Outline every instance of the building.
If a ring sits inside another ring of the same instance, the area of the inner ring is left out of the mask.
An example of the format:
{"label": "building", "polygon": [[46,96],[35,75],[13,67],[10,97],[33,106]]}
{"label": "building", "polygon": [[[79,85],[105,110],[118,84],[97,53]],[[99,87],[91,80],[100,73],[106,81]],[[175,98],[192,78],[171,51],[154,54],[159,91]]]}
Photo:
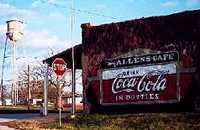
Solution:
{"label": "building", "polygon": [[[125,112],[135,110],[151,110],[158,111],[163,109],[168,110],[188,110],[193,108],[193,102],[198,103],[200,87],[200,70],[199,72],[200,62],[199,58],[200,54],[200,10],[196,10],[192,11],[188,11],[165,16],[161,16],[137,19],[133,20],[96,26],[92,26],[90,23],[82,24],[82,44],[75,47],[75,54],[76,66],[78,69],[82,69],[83,81],[83,95],[84,109],[89,112]],[[71,66],[71,48],[65,51],[43,61],[50,65],[55,58],[60,57],[64,58],[67,63]]]}

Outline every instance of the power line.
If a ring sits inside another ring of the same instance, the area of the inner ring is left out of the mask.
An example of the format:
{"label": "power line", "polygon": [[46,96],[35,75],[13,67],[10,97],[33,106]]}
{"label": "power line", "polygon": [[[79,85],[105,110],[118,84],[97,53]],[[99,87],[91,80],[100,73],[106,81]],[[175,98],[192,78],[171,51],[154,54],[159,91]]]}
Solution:
{"label": "power line", "polygon": [[75,13],[79,12],[80,13],[84,13],[90,15],[94,15],[106,18],[108,18],[116,20],[122,20],[113,16],[105,15],[101,13],[97,12],[93,12],[86,10],[85,10],[74,8],[69,7],[65,6],[50,2],[49,0],[36,0],[41,2],[42,2],[42,3],[51,5],[56,7],[57,8],[69,9],[70,10],[75,11]]}

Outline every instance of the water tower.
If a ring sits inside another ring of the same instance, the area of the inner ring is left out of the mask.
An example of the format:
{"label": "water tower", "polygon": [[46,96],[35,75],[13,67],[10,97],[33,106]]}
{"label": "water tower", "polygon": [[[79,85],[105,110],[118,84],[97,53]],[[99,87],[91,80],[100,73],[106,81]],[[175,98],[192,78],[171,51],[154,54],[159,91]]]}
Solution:
{"label": "water tower", "polygon": [[18,100],[18,87],[16,83],[16,72],[15,68],[16,64],[16,45],[17,41],[21,39],[23,35],[23,22],[17,19],[13,19],[11,20],[10,20],[6,22],[7,24],[7,31],[6,35],[8,39],[9,38],[11,42],[12,46],[12,60],[11,64],[12,68],[12,87],[13,85],[12,93],[12,97],[14,105],[16,105]]}

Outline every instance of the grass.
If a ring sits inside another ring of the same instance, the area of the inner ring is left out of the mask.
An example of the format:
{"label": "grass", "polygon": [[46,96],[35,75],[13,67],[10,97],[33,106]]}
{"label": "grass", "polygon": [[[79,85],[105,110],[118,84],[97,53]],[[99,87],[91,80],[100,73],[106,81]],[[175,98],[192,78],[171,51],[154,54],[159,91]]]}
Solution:
{"label": "grass", "polygon": [[[0,114],[5,113],[31,113],[29,112],[34,113],[39,113],[40,109],[40,106],[35,105],[31,105],[30,108],[30,110],[28,110],[28,106],[24,105],[18,105],[16,106],[0,106]],[[53,106],[49,107],[48,106],[48,110],[51,114],[52,111],[53,113],[58,111],[59,110],[55,110]],[[70,112],[66,110],[65,110],[64,112]]]}
{"label": "grass", "polygon": [[[112,130],[113,129],[117,129],[144,130],[166,130],[193,129],[200,128],[200,117],[192,116],[186,116],[186,114],[179,114],[159,113],[141,113],[137,114],[132,114],[112,115],[98,115],[100,114],[92,115],[79,115],[74,119],[67,118],[62,122],[65,122],[61,129],[69,128],[74,129],[108,129]],[[51,128],[49,129],[59,128],[58,126],[58,122],[54,123],[56,124],[45,124],[44,123],[43,128]]]}
{"label": "grass", "polygon": [[27,106],[0,106],[0,110],[27,110]]}
{"label": "grass", "polygon": [[58,130],[56,129],[63,130],[74,130],[78,129],[85,130],[94,130],[98,129],[105,130],[111,130],[115,129],[116,130],[120,129],[129,130],[193,130],[200,129],[200,114],[194,113],[196,114],[190,113],[134,113],[132,114],[108,115],[102,114],[87,115],[83,114],[75,115],[77,116],[73,119],[72,119],[68,116],[62,120],[62,127],[59,127],[59,123],[58,120],[54,121],[47,122],[35,121],[33,123],[24,121],[20,122],[13,122],[9,125],[11,126],[15,126],[15,128],[29,130],[37,129],[40,130],[44,129],[49,130],[53,130],[51,129]]}

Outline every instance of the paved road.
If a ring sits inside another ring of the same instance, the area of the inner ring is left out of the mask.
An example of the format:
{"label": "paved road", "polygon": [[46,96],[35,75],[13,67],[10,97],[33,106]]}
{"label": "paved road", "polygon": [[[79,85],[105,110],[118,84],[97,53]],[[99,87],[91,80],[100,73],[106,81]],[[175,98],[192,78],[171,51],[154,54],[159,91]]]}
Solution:
{"label": "paved road", "polygon": [[[23,114],[0,114],[0,122],[6,122],[22,119],[30,119],[35,118],[41,116],[37,113],[25,113]],[[14,128],[10,128],[6,126],[0,125],[0,130],[16,130]]]}
{"label": "paved road", "polygon": [[[27,120],[31,119],[30,120],[34,119],[38,120],[42,119],[43,120],[47,120],[51,118],[56,119],[54,118],[58,118],[58,113],[49,113],[47,117],[41,117],[39,113],[23,113],[21,114],[0,114],[0,121],[3,125],[3,122],[7,122],[16,120],[27,119],[25,120],[29,119]],[[7,126],[1,126],[0,124],[0,130],[16,130],[12,128],[8,128]],[[66,116],[65,112],[62,116],[64,116],[62,117]]]}
{"label": "paved road", "polygon": [[0,122],[4,122],[17,120],[22,119],[28,119],[37,117],[41,116],[37,113],[24,113],[20,114],[0,114]]}

